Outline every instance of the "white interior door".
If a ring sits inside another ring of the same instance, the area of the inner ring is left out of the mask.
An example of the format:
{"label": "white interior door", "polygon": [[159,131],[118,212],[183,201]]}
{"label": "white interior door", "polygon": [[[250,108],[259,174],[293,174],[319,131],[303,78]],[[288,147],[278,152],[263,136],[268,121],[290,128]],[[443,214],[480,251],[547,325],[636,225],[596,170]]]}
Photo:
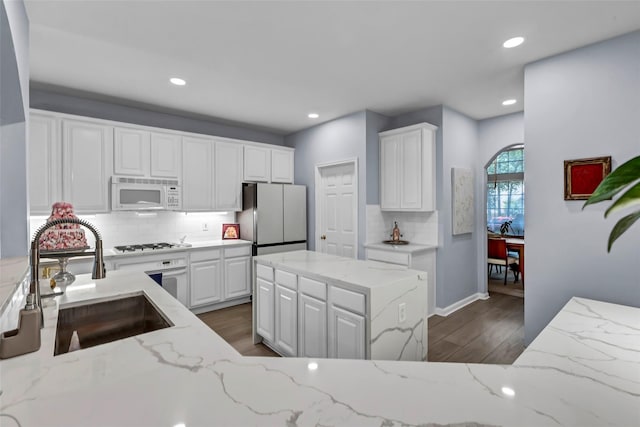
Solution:
{"label": "white interior door", "polygon": [[357,205],[358,197],[357,193],[356,162],[350,162],[318,168],[319,180],[316,185],[316,191],[319,199],[317,216],[319,225],[317,231],[318,237],[317,251],[325,253],[353,258],[357,258]]}

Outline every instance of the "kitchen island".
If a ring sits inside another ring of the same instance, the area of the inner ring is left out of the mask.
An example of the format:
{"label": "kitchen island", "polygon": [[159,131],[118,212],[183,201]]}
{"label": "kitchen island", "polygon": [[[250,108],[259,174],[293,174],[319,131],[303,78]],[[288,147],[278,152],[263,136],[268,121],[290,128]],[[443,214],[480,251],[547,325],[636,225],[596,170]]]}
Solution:
{"label": "kitchen island", "polygon": [[373,261],[364,261],[310,251],[295,251],[254,257],[254,342],[262,341],[280,354],[286,356],[343,358],[355,359],[424,361],[427,356],[427,273],[408,269],[402,266]]}
{"label": "kitchen island", "polygon": [[[82,274],[65,294],[47,303],[40,351],[0,362],[0,423],[3,427],[60,426],[284,426],[339,425],[343,426],[418,425],[443,424],[540,426],[547,425],[639,425],[640,416],[640,309],[582,299],[573,297],[513,366],[465,364],[292,358],[261,358],[243,357],[142,272],[110,271],[105,279],[95,281]],[[53,352],[57,313],[60,307],[98,298],[106,299],[143,292],[174,323],[173,327],[54,357]]]}

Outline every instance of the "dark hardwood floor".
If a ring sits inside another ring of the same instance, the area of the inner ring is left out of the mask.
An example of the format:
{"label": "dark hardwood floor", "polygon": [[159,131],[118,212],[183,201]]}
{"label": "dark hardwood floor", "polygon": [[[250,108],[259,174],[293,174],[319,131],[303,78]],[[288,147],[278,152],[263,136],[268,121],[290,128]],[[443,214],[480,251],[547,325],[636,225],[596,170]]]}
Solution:
{"label": "dark hardwood floor", "polygon": [[278,357],[280,356],[261,343],[254,345],[252,341],[252,327],[251,323],[252,316],[251,303],[243,304],[219,310],[209,312],[198,315],[199,318],[240,353],[245,356],[269,356]]}
{"label": "dark hardwood floor", "polygon": [[446,317],[436,316],[430,317],[428,323],[429,352],[428,361],[503,364],[511,364],[524,350],[524,299],[504,294],[491,293],[489,299],[476,301]]}
{"label": "dark hardwood floor", "polygon": [[[524,306],[522,298],[492,292],[490,299],[477,301],[459,310],[447,317],[433,316],[428,319],[429,348],[428,361],[505,364],[511,364],[524,350],[523,340],[524,336]],[[199,315],[198,317],[244,356],[279,356],[263,344],[254,345],[251,338],[251,303],[240,305]]]}

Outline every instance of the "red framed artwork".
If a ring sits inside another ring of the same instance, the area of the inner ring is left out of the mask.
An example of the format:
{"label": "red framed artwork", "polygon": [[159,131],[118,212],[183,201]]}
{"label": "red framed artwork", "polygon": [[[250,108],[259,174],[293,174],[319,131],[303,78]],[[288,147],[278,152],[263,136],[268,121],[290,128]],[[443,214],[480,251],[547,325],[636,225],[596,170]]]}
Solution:
{"label": "red framed artwork", "polygon": [[240,231],[239,224],[223,224],[222,227],[222,238],[223,240],[230,239],[239,239],[240,237]]}
{"label": "red framed artwork", "polygon": [[611,156],[601,157],[582,159],[564,161],[564,179],[565,183],[564,200],[587,200],[600,183],[611,171]]}

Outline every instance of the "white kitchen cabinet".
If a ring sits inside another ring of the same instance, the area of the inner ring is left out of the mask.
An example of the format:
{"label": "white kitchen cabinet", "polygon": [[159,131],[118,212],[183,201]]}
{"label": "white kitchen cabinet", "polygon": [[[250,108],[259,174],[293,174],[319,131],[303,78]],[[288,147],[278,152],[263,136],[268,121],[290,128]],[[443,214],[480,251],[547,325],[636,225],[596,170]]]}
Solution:
{"label": "white kitchen cabinet", "polygon": [[267,341],[273,342],[275,336],[274,325],[275,319],[274,315],[275,311],[274,288],[274,284],[262,278],[258,277],[256,282],[257,296],[256,302],[257,306],[256,310],[257,314],[256,328],[259,335]]}
{"label": "white kitchen cabinet", "polygon": [[415,125],[380,133],[380,204],[382,210],[399,211],[435,211],[435,133],[438,127],[425,123]]}
{"label": "white kitchen cabinet", "polygon": [[126,127],[114,127],[114,174],[123,175],[179,179],[181,168],[181,139],[179,135],[151,132],[142,129]]}
{"label": "white kitchen cabinet", "polygon": [[181,136],[176,134],[171,134],[151,132],[150,137],[150,154],[151,160],[150,165],[150,175],[153,177],[179,179],[181,178],[181,166],[182,155]]}
{"label": "white kitchen cabinet", "polygon": [[182,205],[184,211],[209,211],[214,210],[213,171],[213,163],[214,143],[212,139],[188,137],[183,137],[182,144],[182,168],[183,172],[182,191],[183,200]]}
{"label": "white kitchen cabinet", "polygon": [[329,309],[328,353],[330,358],[353,359],[365,359],[365,317],[343,309],[332,304]]}
{"label": "white kitchen cabinet", "polygon": [[271,149],[264,147],[249,145],[244,145],[244,181],[257,182],[269,182],[271,178]]}
{"label": "white kitchen cabinet", "polygon": [[150,135],[148,131],[132,128],[114,127],[114,173],[118,175],[148,176],[149,167]]}
{"label": "white kitchen cabinet", "polygon": [[271,182],[276,183],[293,183],[294,179],[294,152],[289,150],[285,150],[271,149]]}
{"label": "white kitchen cabinet", "polygon": [[228,211],[242,211],[242,185],[243,175],[242,171],[243,153],[243,147],[238,143],[215,141],[214,168],[215,204],[215,210]]}
{"label": "white kitchen cabinet", "polygon": [[225,286],[224,295],[224,300],[246,296],[251,294],[251,284],[250,280],[251,268],[251,256],[244,256],[243,257],[231,258],[225,258],[224,263],[224,282]]}
{"label": "white kitchen cabinet", "polygon": [[53,203],[61,200],[62,188],[62,180],[60,130],[60,122],[57,118],[45,115],[31,114],[29,124],[29,198],[31,215],[41,215],[50,214]]}
{"label": "white kitchen cabinet", "polygon": [[222,301],[221,264],[221,260],[217,259],[215,260],[203,261],[190,263],[190,306],[195,307]]}
{"label": "white kitchen cabinet", "polygon": [[109,212],[109,180],[113,170],[113,127],[87,121],[64,119],[62,123],[63,131],[63,160],[62,165],[63,199],[73,204],[76,214],[99,213]]}
{"label": "white kitchen cabinet", "polygon": [[327,358],[327,306],[326,302],[308,295],[301,293],[298,296],[298,357],[310,357]]}
{"label": "white kitchen cabinet", "polygon": [[287,356],[297,356],[297,324],[298,320],[297,313],[297,292],[280,285],[276,283],[275,298],[275,345],[282,355]]}

